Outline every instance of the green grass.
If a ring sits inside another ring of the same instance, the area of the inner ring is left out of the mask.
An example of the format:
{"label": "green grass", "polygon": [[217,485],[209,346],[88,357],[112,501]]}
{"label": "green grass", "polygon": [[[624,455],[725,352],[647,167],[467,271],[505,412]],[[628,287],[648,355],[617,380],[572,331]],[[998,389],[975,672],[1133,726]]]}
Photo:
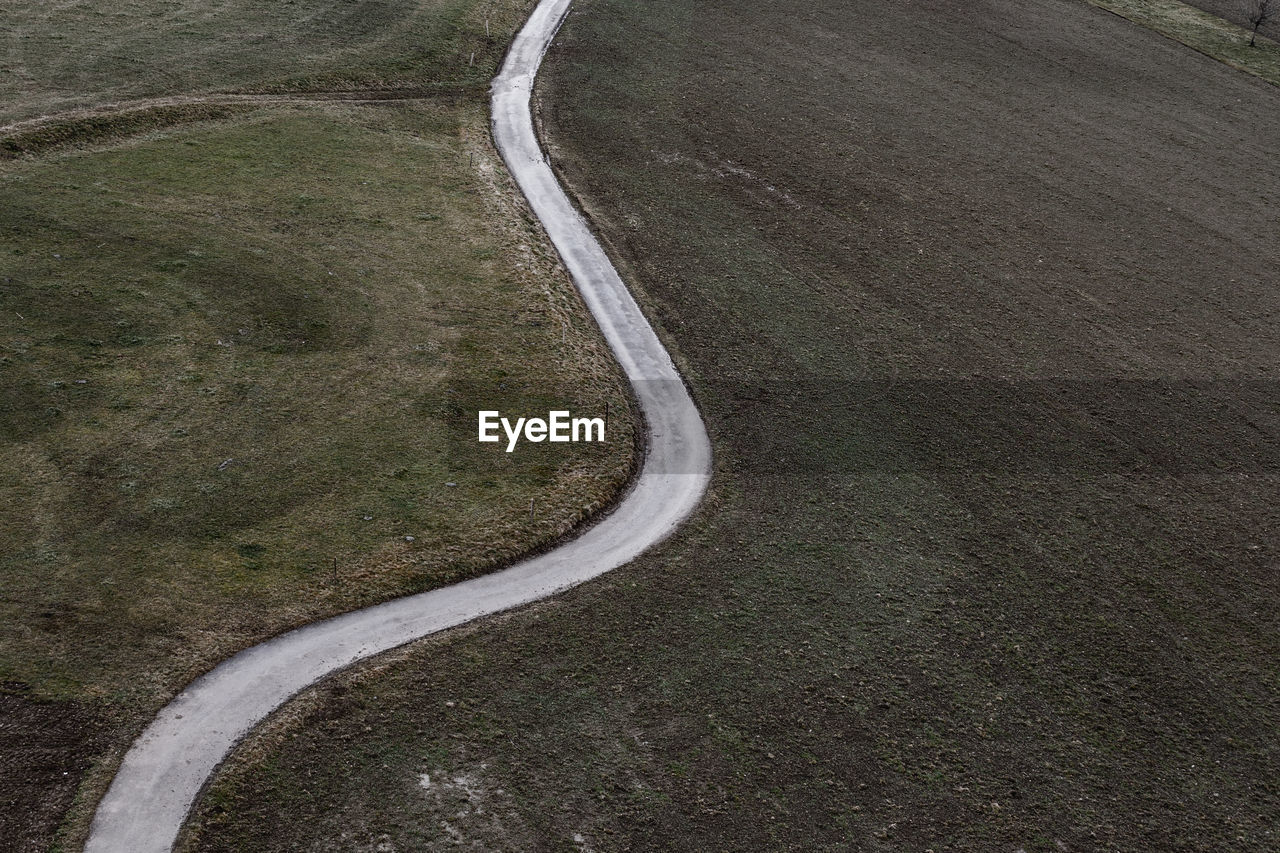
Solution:
{"label": "green grass", "polygon": [[243,754],[244,765],[216,783],[191,849],[210,851],[459,846],[490,850],[851,851],[1274,851],[1280,808],[1279,608],[1280,440],[1275,400],[1280,355],[1271,187],[1257,177],[1280,138],[1280,92],[1079,1],[932,4],[926,28],[918,4],[873,0],[845,3],[594,0],[578,3],[547,60],[540,101],[555,159],[686,366],[716,442],[718,477],[699,517],[655,553],[545,606],[406,652],[383,667],[319,688]]}
{"label": "green grass", "polygon": [[1189,4],[1172,0],[1087,0],[1094,5],[1121,16],[1190,47],[1197,51],[1280,86],[1280,44],[1260,34],[1254,46],[1250,46],[1251,33],[1243,27]]}
{"label": "green grass", "polygon": [[[628,442],[566,454],[533,447],[519,454],[483,453],[474,442],[474,410],[485,400],[506,411],[537,412],[559,404],[587,410],[625,407],[624,394],[549,253],[512,203],[484,137],[479,108],[406,105],[263,110],[243,120],[180,130],[121,148],[18,165],[0,174],[6,205],[0,213],[0,336],[6,380],[0,400],[0,476],[7,496],[0,520],[7,547],[0,565],[0,675],[57,695],[155,691],[139,672],[161,672],[166,690],[251,637],[389,595],[455,580],[555,536],[616,488],[627,467]],[[563,349],[566,323],[587,364]]]}
{"label": "green grass", "polygon": [[38,0],[10,0],[0,15],[6,34],[6,50],[0,53],[0,124],[110,102],[233,89],[263,91],[405,87],[444,87],[462,84],[482,90],[529,3],[482,0],[292,0],[288,2],[124,0],[107,4],[86,0],[52,4]]}

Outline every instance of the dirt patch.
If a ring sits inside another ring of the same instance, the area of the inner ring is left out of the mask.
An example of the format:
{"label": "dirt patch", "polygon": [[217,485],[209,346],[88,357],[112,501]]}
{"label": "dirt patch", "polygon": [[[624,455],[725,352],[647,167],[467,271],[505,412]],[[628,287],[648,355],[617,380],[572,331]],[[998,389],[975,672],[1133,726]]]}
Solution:
{"label": "dirt patch", "polygon": [[0,838],[4,838],[4,849],[13,853],[37,853],[50,849],[55,828],[63,813],[69,808],[78,787],[90,767],[90,759],[106,742],[98,714],[80,703],[71,701],[41,701],[24,694],[20,684],[0,685],[0,804]]}

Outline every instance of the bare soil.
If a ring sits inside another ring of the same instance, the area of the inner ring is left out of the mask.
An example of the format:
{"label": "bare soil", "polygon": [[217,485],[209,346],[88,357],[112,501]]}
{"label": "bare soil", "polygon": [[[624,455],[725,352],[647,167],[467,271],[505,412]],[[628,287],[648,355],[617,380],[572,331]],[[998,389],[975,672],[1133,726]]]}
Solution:
{"label": "bare soil", "polygon": [[68,808],[90,764],[89,757],[105,745],[101,720],[79,702],[41,700],[31,697],[21,684],[7,683],[0,686],[0,834],[4,850],[13,853],[37,853],[48,849],[53,839],[52,829]]}

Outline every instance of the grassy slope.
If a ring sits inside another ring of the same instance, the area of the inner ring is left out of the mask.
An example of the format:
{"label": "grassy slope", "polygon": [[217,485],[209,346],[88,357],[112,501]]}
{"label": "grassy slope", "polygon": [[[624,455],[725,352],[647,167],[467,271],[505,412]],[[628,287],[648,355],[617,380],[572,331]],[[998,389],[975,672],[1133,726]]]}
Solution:
{"label": "grassy slope", "polygon": [[[520,266],[542,261],[529,249],[538,236],[510,210],[497,210],[494,186],[468,164],[474,151],[489,176],[497,167],[482,142],[484,115],[480,109],[405,105],[269,111],[239,123],[181,131],[123,149],[22,165],[1,175],[7,204],[0,216],[7,251],[0,262],[5,378],[0,414],[0,465],[7,495],[0,522],[8,547],[0,561],[3,619],[0,678],[22,681],[49,695],[153,690],[138,670],[163,672],[167,683],[250,637],[389,594],[451,581],[555,535],[615,484],[626,444],[567,454],[542,446],[517,455],[481,451],[474,441],[474,407],[487,400],[506,411],[538,412],[565,402],[592,411],[623,399],[560,282],[553,293]],[[588,382],[580,382],[575,350],[561,351],[567,322],[587,356]],[[545,504],[533,519],[526,509],[532,496]]]}
{"label": "grassy slope", "polygon": [[717,440],[721,473],[701,518],[657,555],[495,630],[432,644],[384,671],[321,691],[265,743],[265,759],[215,788],[201,851],[350,848],[419,849],[457,837],[488,850],[1274,850],[1280,810],[1277,456],[1280,440],[1274,390],[1280,358],[1273,221],[1277,90],[1082,3],[1048,0],[938,5],[925,30],[912,4],[875,0],[841,4],[594,0],[572,16],[549,60],[544,95],[557,158],[688,362]]}
{"label": "grassy slope", "polygon": [[7,0],[3,13],[4,40],[0,55],[0,125],[38,115],[123,100],[234,89],[258,90],[363,88],[373,86],[428,86],[468,83],[483,87],[527,4],[502,0],[290,0],[286,2],[122,0],[107,4],[93,0],[70,0],[56,4],[37,0]]}
{"label": "grassy slope", "polygon": [[[616,493],[630,471],[632,443],[626,391],[602,340],[487,142],[485,94],[468,94],[401,103],[241,106],[211,120],[138,136],[118,145],[0,162],[0,730],[0,849],[44,850],[82,779],[74,840],[121,749],[158,706],[188,679],[243,646],[304,621],[474,574],[553,540]],[[356,60],[378,45],[419,43],[428,52],[404,54],[419,82],[486,79],[528,4],[380,4],[393,17],[369,17],[368,4],[344,5],[354,18],[288,4],[130,4],[103,18],[124,45],[170,39],[151,59],[211,86],[263,82],[293,66],[287,51],[256,63],[183,52],[186,44],[262,43],[280,21],[312,16],[332,51],[305,67],[364,74]],[[153,94],[159,77],[130,79],[76,47],[81,66],[40,41],[106,37],[77,25],[103,14],[101,4],[63,4],[43,18],[22,3],[3,12],[34,59],[62,64],[19,93],[0,89],[0,103],[19,110],[56,108],[72,90],[84,104],[105,96]],[[614,415],[608,446],[528,447],[512,456],[474,442],[475,409],[603,411],[607,400]],[[477,45],[474,67],[449,45]],[[133,27],[124,17],[152,21],[151,10],[166,26]],[[177,26],[198,11],[201,24]]]}

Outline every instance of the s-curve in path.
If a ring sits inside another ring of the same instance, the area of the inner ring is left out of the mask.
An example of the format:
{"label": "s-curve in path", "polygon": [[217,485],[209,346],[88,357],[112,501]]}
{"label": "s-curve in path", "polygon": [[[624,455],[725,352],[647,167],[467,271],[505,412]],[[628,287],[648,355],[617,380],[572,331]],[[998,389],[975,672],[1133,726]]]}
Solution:
{"label": "s-curve in path", "polygon": [[171,849],[197,795],[227,754],[261,720],[307,686],[357,661],[451,627],[552,595],[627,563],[672,533],[699,503],[711,476],[711,451],[703,423],[670,358],[588,227],[560,188],[538,144],[530,114],[531,90],[541,59],[569,9],[569,0],[542,0],[515,41],[493,86],[493,135],[503,158],[551,237],[634,388],[648,427],[648,448],[638,479],[614,512],[579,536],[554,550],[489,575],[309,625],[243,651],[196,681],[166,706],[132,746],[97,811],[85,850],[95,853],[160,853]]}

